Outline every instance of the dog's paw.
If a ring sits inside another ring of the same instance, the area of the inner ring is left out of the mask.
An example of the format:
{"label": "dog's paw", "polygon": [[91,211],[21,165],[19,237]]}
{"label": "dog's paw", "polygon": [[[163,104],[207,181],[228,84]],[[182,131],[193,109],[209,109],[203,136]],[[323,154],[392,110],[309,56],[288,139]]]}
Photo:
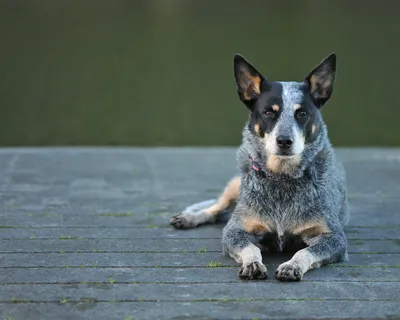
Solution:
{"label": "dog's paw", "polygon": [[243,264],[240,269],[238,274],[238,278],[251,280],[256,279],[266,279],[268,275],[266,266],[261,263],[254,261],[254,262]]}
{"label": "dog's paw", "polygon": [[170,220],[170,225],[177,229],[187,229],[196,227],[196,226],[187,215],[186,215],[182,213],[172,217]]}
{"label": "dog's paw", "polygon": [[275,278],[280,281],[299,281],[303,278],[303,273],[300,267],[299,266],[288,263],[282,263],[277,269],[275,273]]}

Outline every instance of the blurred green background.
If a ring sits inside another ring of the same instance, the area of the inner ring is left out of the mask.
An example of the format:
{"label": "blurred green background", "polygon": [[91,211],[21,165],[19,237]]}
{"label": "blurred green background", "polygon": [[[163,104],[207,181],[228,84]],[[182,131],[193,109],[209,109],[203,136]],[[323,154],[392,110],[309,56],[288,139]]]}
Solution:
{"label": "blurred green background", "polygon": [[400,146],[399,118],[400,28],[400,1],[345,0],[339,1],[320,1],[314,0],[292,1],[143,0],[75,1],[38,0],[32,1],[0,0],[0,146],[78,145],[127,145],[155,146],[190,145],[238,145],[241,140],[241,130],[247,118],[247,109],[238,100],[233,75],[232,63],[234,53],[240,52],[271,80],[302,80],[314,66],[333,50],[338,54],[338,72],[334,96],[323,110],[332,142],[337,146]]}

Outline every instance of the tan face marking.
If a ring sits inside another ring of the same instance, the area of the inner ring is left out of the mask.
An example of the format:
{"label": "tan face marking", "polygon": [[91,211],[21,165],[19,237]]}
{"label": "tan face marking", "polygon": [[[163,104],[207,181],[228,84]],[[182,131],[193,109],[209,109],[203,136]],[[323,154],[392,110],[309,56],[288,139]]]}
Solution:
{"label": "tan face marking", "polygon": [[294,104],[293,109],[294,107],[294,111],[295,111],[301,108],[301,105],[299,104]]}
{"label": "tan face marking", "polygon": [[272,111],[273,110],[276,112],[278,112],[280,108],[278,105],[274,104],[272,107]]}
{"label": "tan face marking", "polygon": [[249,233],[253,233],[266,232],[270,231],[270,229],[266,223],[255,217],[244,217],[242,218],[242,222],[243,230],[244,230]]}
{"label": "tan face marking", "polygon": [[260,135],[260,126],[257,122],[254,127],[255,132],[259,135]]}
{"label": "tan face marking", "polygon": [[301,161],[301,156],[297,155],[287,159],[285,159],[275,155],[269,155],[268,157],[267,164],[267,168],[271,171],[277,173],[287,173],[289,174],[294,172],[298,167]]}
{"label": "tan face marking", "polygon": [[313,124],[312,127],[312,134],[315,134],[317,129],[317,126]]}
{"label": "tan face marking", "polygon": [[279,172],[280,164],[280,158],[274,155],[270,155],[268,158],[267,163],[267,167],[270,171],[275,172]]}

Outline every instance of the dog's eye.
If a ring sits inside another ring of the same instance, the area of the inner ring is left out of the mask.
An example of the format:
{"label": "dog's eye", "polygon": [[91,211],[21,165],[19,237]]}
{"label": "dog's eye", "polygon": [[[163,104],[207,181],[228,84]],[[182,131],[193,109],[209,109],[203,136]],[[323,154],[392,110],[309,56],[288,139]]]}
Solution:
{"label": "dog's eye", "polygon": [[305,111],[300,111],[296,113],[296,117],[300,119],[306,118],[308,115],[309,114]]}
{"label": "dog's eye", "polygon": [[275,113],[272,111],[267,111],[263,114],[268,118],[274,118],[275,117]]}

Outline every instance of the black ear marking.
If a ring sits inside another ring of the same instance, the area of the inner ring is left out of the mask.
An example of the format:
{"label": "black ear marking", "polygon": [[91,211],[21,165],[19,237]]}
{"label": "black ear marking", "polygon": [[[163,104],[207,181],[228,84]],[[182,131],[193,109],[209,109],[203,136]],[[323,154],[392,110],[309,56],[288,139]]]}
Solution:
{"label": "black ear marking", "polygon": [[235,54],[234,59],[234,74],[237,86],[238,93],[241,100],[251,110],[254,104],[254,103],[258,98],[260,96],[262,84],[266,79],[257,71],[255,67],[250,64],[244,57],[239,54]]}
{"label": "black ear marking", "polygon": [[331,53],[328,57],[324,59],[321,63],[314,68],[306,78],[305,81],[316,104],[319,109],[328,101],[332,94],[333,90],[333,86],[335,81],[336,69],[336,53]]}

